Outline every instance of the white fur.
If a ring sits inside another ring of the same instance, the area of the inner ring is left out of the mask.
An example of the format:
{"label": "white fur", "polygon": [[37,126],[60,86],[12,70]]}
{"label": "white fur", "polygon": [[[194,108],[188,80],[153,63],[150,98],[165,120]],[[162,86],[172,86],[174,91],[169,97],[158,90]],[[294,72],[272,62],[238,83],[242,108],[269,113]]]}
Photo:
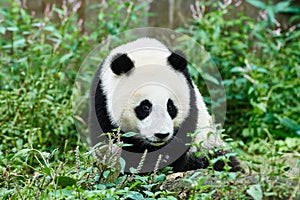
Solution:
{"label": "white fur", "polygon": [[[202,96],[197,88],[197,86],[193,83],[195,89],[196,99],[197,99],[196,104],[198,112],[197,129],[198,133],[196,135],[195,139],[195,143],[203,142],[201,144],[203,148],[207,149],[211,149],[215,147],[220,147],[224,146],[224,144],[222,140],[220,135],[216,133],[216,129],[214,127],[212,117],[210,116],[208,112]],[[194,149],[190,149],[193,150],[194,152]]]}
{"label": "white fur", "polygon": [[[141,137],[146,138],[154,143],[160,141],[154,135],[154,133],[171,133],[168,137],[163,140],[165,142],[171,139],[175,124],[181,121],[175,118],[174,122],[168,113],[166,104],[167,106],[168,99],[174,100],[174,104],[180,107],[180,103],[178,97],[169,90],[163,86],[154,83],[150,85],[146,85],[136,90],[129,102],[133,107],[127,107],[130,109],[125,109],[122,119],[121,126],[126,124],[127,131],[133,130],[137,127]],[[142,100],[148,99],[152,104],[152,110],[149,116],[142,121],[137,119],[131,108],[138,106],[139,102],[144,101]],[[178,114],[179,116],[183,114]]]}
{"label": "white fur", "polygon": [[[137,40],[120,46],[112,50],[102,65],[102,72],[99,77],[102,81],[102,86],[107,98],[109,116],[114,125],[119,126],[125,131],[141,132],[140,137],[144,137],[152,141],[157,141],[153,133],[160,132],[173,132],[175,127],[179,127],[184,121],[189,114],[190,96],[188,82],[182,73],[175,70],[169,66],[167,59],[171,54],[170,50],[157,40],[148,38],[142,38]],[[195,85],[194,86],[197,100],[196,104],[198,111],[198,121],[197,128],[199,132],[195,138],[195,142],[203,141],[202,146],[207,149],[223,145],[221,138],[217,135],[213,134],[208,138],[208,132],[215,131],[212,127],[212,119],[208,112],[205,104],[200,93]],[[135,67],[129,73],[118,76],[113,73],[110,66],[113,57],[120,53],[126,53],[133,62]],[[148,99],[152,101],[154,105],[152,112],[146,119],[140,121],[135,117],[134,109],[143,99]],[[173,121],[168,114],[166,108],[167,101],[171,96],[178,110],[178,114]],[[171,134],[167,139],[171,139]],[[163,126],[159,125],[163,122]]]}

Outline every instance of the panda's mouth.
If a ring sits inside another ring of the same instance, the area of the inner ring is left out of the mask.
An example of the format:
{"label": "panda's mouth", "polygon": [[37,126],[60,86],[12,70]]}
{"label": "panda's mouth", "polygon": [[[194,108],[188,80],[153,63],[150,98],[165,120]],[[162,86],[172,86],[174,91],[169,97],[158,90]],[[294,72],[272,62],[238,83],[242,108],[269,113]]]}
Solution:
{"label": "panda's mouth", "polygon": [[149,142],[151,145],[156,146],[162,146],[168,143],[170,141],[168,140],[153,140],[146,138],[147,142]]}

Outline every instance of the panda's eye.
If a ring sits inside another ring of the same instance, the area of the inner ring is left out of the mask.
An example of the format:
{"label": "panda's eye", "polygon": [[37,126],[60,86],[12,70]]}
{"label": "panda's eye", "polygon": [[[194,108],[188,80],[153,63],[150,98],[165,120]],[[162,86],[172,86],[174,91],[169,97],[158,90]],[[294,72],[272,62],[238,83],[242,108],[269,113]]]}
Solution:
{"label": "panda's eye", "polygon": [[149,112],[150,110],[150,106],[146,105],[142,105],[142,110],[145,112]]}
{"label": "panda's eye", "polygon": [[169,99],[167,103],[167,110],[172,119],[174,119],[176,116],[178,111],[177,110],[176,106],[175,106],[173,101],[170,99]]}
{"label": "panda's eye", "polygon": [[150,115],[152,107],[152,105],[150,101],[148,100],[144,100],[134,109],[136,114],[136,117],[141,120],[145,119],[146,117]]}
{"label": "panda's eye", "polygon": [[173,110],[173,106],[169,105],[168,104],[168,108],[167,108],[169,112],[172,112]]}

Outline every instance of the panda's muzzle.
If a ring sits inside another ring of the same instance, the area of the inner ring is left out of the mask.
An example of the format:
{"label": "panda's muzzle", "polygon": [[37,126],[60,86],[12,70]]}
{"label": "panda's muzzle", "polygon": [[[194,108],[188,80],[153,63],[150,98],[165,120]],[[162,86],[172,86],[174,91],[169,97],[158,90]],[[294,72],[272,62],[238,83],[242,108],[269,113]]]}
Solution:
{"label": "panda's muzzle", "polygon": [[168,137],[170,134],[171,133],[155,133],[154,136],[160,139],[164,139]]}

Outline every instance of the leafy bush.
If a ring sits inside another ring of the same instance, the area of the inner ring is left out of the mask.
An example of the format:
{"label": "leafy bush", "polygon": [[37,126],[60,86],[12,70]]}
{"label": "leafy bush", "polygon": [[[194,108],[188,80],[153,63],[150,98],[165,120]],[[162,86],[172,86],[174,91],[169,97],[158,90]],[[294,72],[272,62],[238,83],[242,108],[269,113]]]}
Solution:
{"label": "leafy bush", "polygon": [[[1,129],[0,139],[2,143],[0,150],[4,151],[9,149],[15,152],[23,148],[40,148],[49,150],[57,148],[63,149],[65,145],[69,149],[74,149],[79,139],[73,121],[70,97],[77,70],[88,52],[93,48],[93,44],[98,44],[106,36],[140,25],[139,19],[145,16],[145,3],[140,4],[127,2],[116,4],[112,1],[94,6],[88,9],[98,9],[98,18],[91,22],[85,22],[90,26],[98,27],[86,32],[82,32],[84,27],[75,10],[70,6],[59,8],[52,7],[52,9],[46,12],[44,18],[37,18],[28,14],[22,7],[19,1],[10,1],[10,5],[6,7],[1,7],[0,14],[1,19],[0,36],[1,63],[0,76],[0,99],[1,103],[0,112]],[[49,18],[56,13],[60,18],[60,23],[54,23]],[[108,8],[113,12],[106,14]]]}
{"label": "leafy bush", "polygon": [[[230,136],[248,141],[258,138],[265,138],[269,132],[274,138],[281,139],[300,136],[300,76],[299,72],[300,54],[299,50],[300,46],[300,24],[296,24],[286,31],[281,30],[280,24],[274,25],[274,19],[269,17],[274,15],[267,10],[268,18],[263,15],[257,20],[246,16],[242,13],[233,13],[234,5],[232,4],[227,5],[219,3],[198,4],[198,9],[194,9],[194,17],[188,25],[184,28],[180,28],[179,31],[190,35],[206,49],[209,53],[221,72],[227,95],[227,119],[225,124],[225,128]],[[212,12],[205,12],[208,8],[212,8]],[[286,10],[290,10],[288,6],[286,4]],[[204,85],[200,81],[199,85]],[[298,9],[298,17],[300,12]]]}
{"label": "leafy bush", "polygon": [[[98,18],[83,25],[76,12],[79,7],[73,7],[67,3],[61,8],[57,8],[52,5],[46,10],[44,18],[38,18],[29,14],[19,1],[7,1],[0,9],[0,50],[1,54],[0,65],[0,145],[0,189],[0,196],[22,188],[26,189],[27,180],[34,181],[31,173],[36,172],[49,176],[49,169],[53,174],[61,162],[64,164],[75,160],[74,150],[78,145],[86,152],[87,146],[82,143],[74,125],[71,103],[71,96],[74,82],[77,71],[84,58],[94,45],[98,44],[109,35],[144,24],[141,20],[146,16],[144,11],[147,4],[136,1],[123,1],[117,4],[113,1],[107,1],[101,4],[87,8],[97,10]],[[40,162],[36,159],[46,155],[42,152],[53,152],[49,158],[47,169],[43,167],[45,159]],[[26,160],[11,159],[16,153],[27,158]],[[52,22],[52,15],[59,15],[59,23]],[[89,26],[89,32],[84,32]],[[55,162],[50,164],[50,158]],[[109,7],[110,13],[106,14]],[[55,180],[51,176],[51,181]]]}

